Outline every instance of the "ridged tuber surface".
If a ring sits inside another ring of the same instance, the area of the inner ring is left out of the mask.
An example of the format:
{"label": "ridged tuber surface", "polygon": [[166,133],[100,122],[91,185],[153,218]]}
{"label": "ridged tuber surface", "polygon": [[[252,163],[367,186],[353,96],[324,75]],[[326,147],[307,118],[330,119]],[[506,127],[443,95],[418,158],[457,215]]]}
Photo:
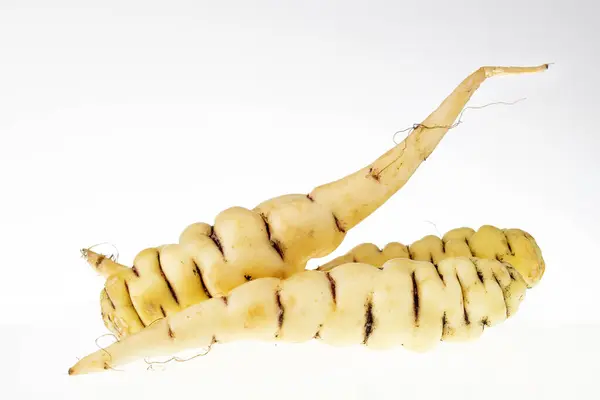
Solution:
{"label": "ridged tuber surface", "polygon": [[325,257],[340,245],[346,233],[382,205],[408,181],[422,162],[429,157],[479,86],[489,77],[508,74],[536,73],[548,69],[548,64],[535,67],[482,67],[470,75],[403,141],[367,166],[339,180],[316,187],[310,194],[290,194],[268,200],[251,209],[232,207],[218,214],[213,225],[202,223],[191,224],[181,235],[178,243],[145,249],[136,255],[132,269],[86,249],[82,251],[88,262],[108,279],[101,295],[102,310],[117,310],[104,313],[105,323],[116,336],[123,337],[140,330],[157,320],[188,306],[216,296],[226,295],[234,288],[250,280],[265,277],[286,278],[304,270],[309,259]]}
{"label": "ridged tuber surface", "polygon": [[166,317],[146,328],[82,359],[69,370],[70,376],[107,370],[147,357],[172,355],[184,350],[243,340],[286,342],[304,342],[315,339],[334,346],[363,345],[377,350],[403,345],[406,349],[422,352],[432,349],[441,341],[465,341],[479,338],[485,328],[493,326],[514,315],[525,296],[527,284],[519,272],[509,264],[495,260],[464,257],[452,257],[441,260],[437,266],[429,262],[398,258],[388,261],[380,268],[368,264],[348,263],[337,266],[328,271],[307,270],[284,279],[262,278],[240,285],[225,296],[219,296],[196,304]]}
{"label": "ridged tuber surface", "polygon": [[[177,259],[177,254],[169,250],[177,248],[167,247],[158,250],[155,257],[157,264],[149,265],[136,263],[135,273],[128,269],[109,278],[101,295],[101,308],[104,323],[119,339],[138,331],[154,322],[183,308],[213,297],[203,284],[204,279],[195,262],[185,264],[185,258]],[[541,252],[534,238],[525,231],[518,229],[500,229],[489,225],[485,225],[476,231],[470,228],[460,228],[449,231],[441,238],[431,235],[425,237],[407,246],[397,243],[390,243],[382,250],[373,244],[367,243],[357,246],[344,256],[339,257],[320,267],[320,271],[327,271],[341,264],[355,262],[381,267],[384,263],[394,258],[404,258],[420,261],[429,261],[436,265],[446,258],[461,256],[504,261],[516,267],[528,285],[533,286],[542,277],[545,267]],[[122,326],[136,327],[136,330],[123,331]],[[165,259],[172,268],[167,269],[161,265]]]}
{"label": "ridged tuber surface", "polygon": [[364,243],[357,246],[344,255],[338,257],[319,267],[318,270],[327,271],[338,265],[350,262],[356,262],[379,266],[394,258],[409,258],[414,260],[427,261],[437,264],[446,258],[461,256],[475,257],[483,259],[494,259],[508,263],[514,266],[519,270],[529,287],[534,286],[543,277],[545,266],[541,251],[535,240],[529,233],[519,229],[502,229],[489,225],[484,225],[476,231],[471,228],[466,227],[454,229],[449,231],[441,237],[429,235],[407,246],[397,242],[391,242],[381,249],[372,243]]}

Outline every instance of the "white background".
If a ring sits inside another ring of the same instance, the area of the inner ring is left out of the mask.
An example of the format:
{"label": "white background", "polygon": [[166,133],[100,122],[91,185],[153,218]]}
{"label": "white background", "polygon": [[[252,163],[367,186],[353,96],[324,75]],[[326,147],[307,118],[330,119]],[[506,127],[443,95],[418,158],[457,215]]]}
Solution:
{"label": "white background", "polygon": [[[8,398],[114,399],[189,398],[365,399],[390,398],[540,398],[569,395],[579,399],[598,398],[595,381],[600,345],[598,238],[599,171],[598,150],[598,10],[593,1],[454,1],[450,2],[214,1],[0,1],[0,241],[2,249],[0,336],[2,389]],[[543,74],[494,78],[484,83],[469,105],[528,98],[513,106],[496,106],[465,112],[463,124],[451,131],[398,195],[349,233],[341,247],[325,260],[312,260],[311,268],[367,240],[382,246],[392,240],[406,243],[461,226],[492,225],[525,229],[539,241],[548,267],[542,282],[529,292],[518,314],[470,345],[443,344],[424,356],[405,351],[371,352],[361,348],[329,348],[316,342],[292,346],[244,343],[215,347],[207,356],[150,373],[143,362],[126,367],[126,372],[67,377],[67,370],[78,358],[97,349],[94,340],[106,332],[100,318],[98,297],[104,282],[81,260],[79,249],[105,240],[115,244],[125,265],[145,247],[174,242],[190,222],[212,222],[217,213],[233,205],[251,208],[266,199],[286,193],[302,193],[361,168],[392,146],[393,133],[422,120],[462,79],[481,65],[534,65],[556,63]]]}

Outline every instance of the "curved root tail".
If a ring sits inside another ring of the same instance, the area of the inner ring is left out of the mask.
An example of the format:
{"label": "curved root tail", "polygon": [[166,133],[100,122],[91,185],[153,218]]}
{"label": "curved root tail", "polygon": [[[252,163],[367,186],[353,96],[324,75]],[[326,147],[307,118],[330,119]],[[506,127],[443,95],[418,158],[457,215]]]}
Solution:
{"label": "curved root tail", "polygon": [[349,230],[367,217],[383,204],[407,182],[424,160],[428,158],[460,114],[463,109],[480,85],[488,78],[500,75],[535,73],[548,69],[548,63],[533,67],[508,67],[494,66],[482,67],[464,79],[456,89],[403,141],[366,167],[342,179],[316,188],[311,194],[312,198],[331,209],[345,230]]}

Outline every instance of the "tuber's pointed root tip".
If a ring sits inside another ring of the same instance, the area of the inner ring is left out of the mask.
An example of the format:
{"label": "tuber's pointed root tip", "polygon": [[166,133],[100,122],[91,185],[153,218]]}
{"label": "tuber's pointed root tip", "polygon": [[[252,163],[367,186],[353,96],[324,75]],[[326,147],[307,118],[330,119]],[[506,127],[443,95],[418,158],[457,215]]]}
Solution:
{"label": "tuber's pointed root tip", "polygon": [[106,362],[102,360],[97,357],[91,356],[93,357],[86,357],[79,361],[68,369],[68,375],[71,376],[90,374],[101,372],[110,368]]}
{"label": "tuber's pointed root tip", "polygon": [[89,264],[95,268],[95,265],[99,256],[100,255],[96,253],[88,248],[82,248],[80,251],[82,258]]}
{"label": "tuber's pointed root tip", "polygon": [[73,367],[71,367],[70,369],[69,367],[68,374],[70,376],[76,376],[85,375],[96,371],[87,371]]}
{"label": "tuber's pointed root tip", "polygon": [[89,248],[83,248],[79,250],[82,257],[87,262],[91,265],[94,266],[96,262],[97,262],[99,258],[104,258],[105,256],[95,252]]}
{"label": "tuber's pointed root tip", "polygon": [[81,365],[80,367],[81,361],[82,360],[78,360],[78,362],[72,365],[68,370],[68,374],[69,376],[80,375],[82,370]]}
{"label": "tuber's pointed root tip", "polygon": [[533,66],[488,66],[480,68],[485,72],[486,79],[493,76],[504,75],[520,74],[527,73],[537,73],[542,72],[548,70],[552,63],[546,63],[541,65]]}
{"label": "tuber's pointed root tip", "polygon": [[71,376],[81,375],[85,373],[86,372],[82,372],[82,368],[78,368],[78,364],[80,363],[77,363],[69,368],[68,371],[68,375]]}

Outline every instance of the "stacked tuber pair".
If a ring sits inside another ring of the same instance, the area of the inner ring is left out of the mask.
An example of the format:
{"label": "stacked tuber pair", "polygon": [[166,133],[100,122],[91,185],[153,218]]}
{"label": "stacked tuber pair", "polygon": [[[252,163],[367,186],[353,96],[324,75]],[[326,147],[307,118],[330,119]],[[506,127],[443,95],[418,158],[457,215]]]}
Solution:
{"label": "stacked tuber pair", "polygon": [[197,223],[188,226],[180,236],[179,243],[145,249],[137,254],[131,268],[88,249],[82,251],[89,264],[107,280],[100,296],[102,318],[106,326],[117,338],[116,342],[83,358],[68,370],[70,375],[104,371],[147,357],[171,355],[184,350],[243,340],[303,342],[315,339],[334,346],[361,344],[376,350],[399,346],[416,351],[427,351],[441,341],[463,341],[477,339],[485,329],[506,320],[517,311],[527,289],[536,285],[544,274],[545,266],[540,249],[532,236],[520,229],[501,229],[487,225],[478,229],[460,228],[449,231],[442,237],[428,236],[407,246],[392,242],[382,249],[368,243],[357,246],[348,253],[313,270],[305,269],[309,260],[328,256],[340,245],[349,231],[370,215],[403,187],[424,160],[428,158],[458,117],[473,94],[487,78],[498,75],[532,73],[547,70],[548,64],[535,67],[482,67],[470,75],[420,124],[404,140],[367,166],[341,179],[315,188],[311,193],[285,195],[268,200],[251,209],[232,207],[218,214],[213,224]]}

